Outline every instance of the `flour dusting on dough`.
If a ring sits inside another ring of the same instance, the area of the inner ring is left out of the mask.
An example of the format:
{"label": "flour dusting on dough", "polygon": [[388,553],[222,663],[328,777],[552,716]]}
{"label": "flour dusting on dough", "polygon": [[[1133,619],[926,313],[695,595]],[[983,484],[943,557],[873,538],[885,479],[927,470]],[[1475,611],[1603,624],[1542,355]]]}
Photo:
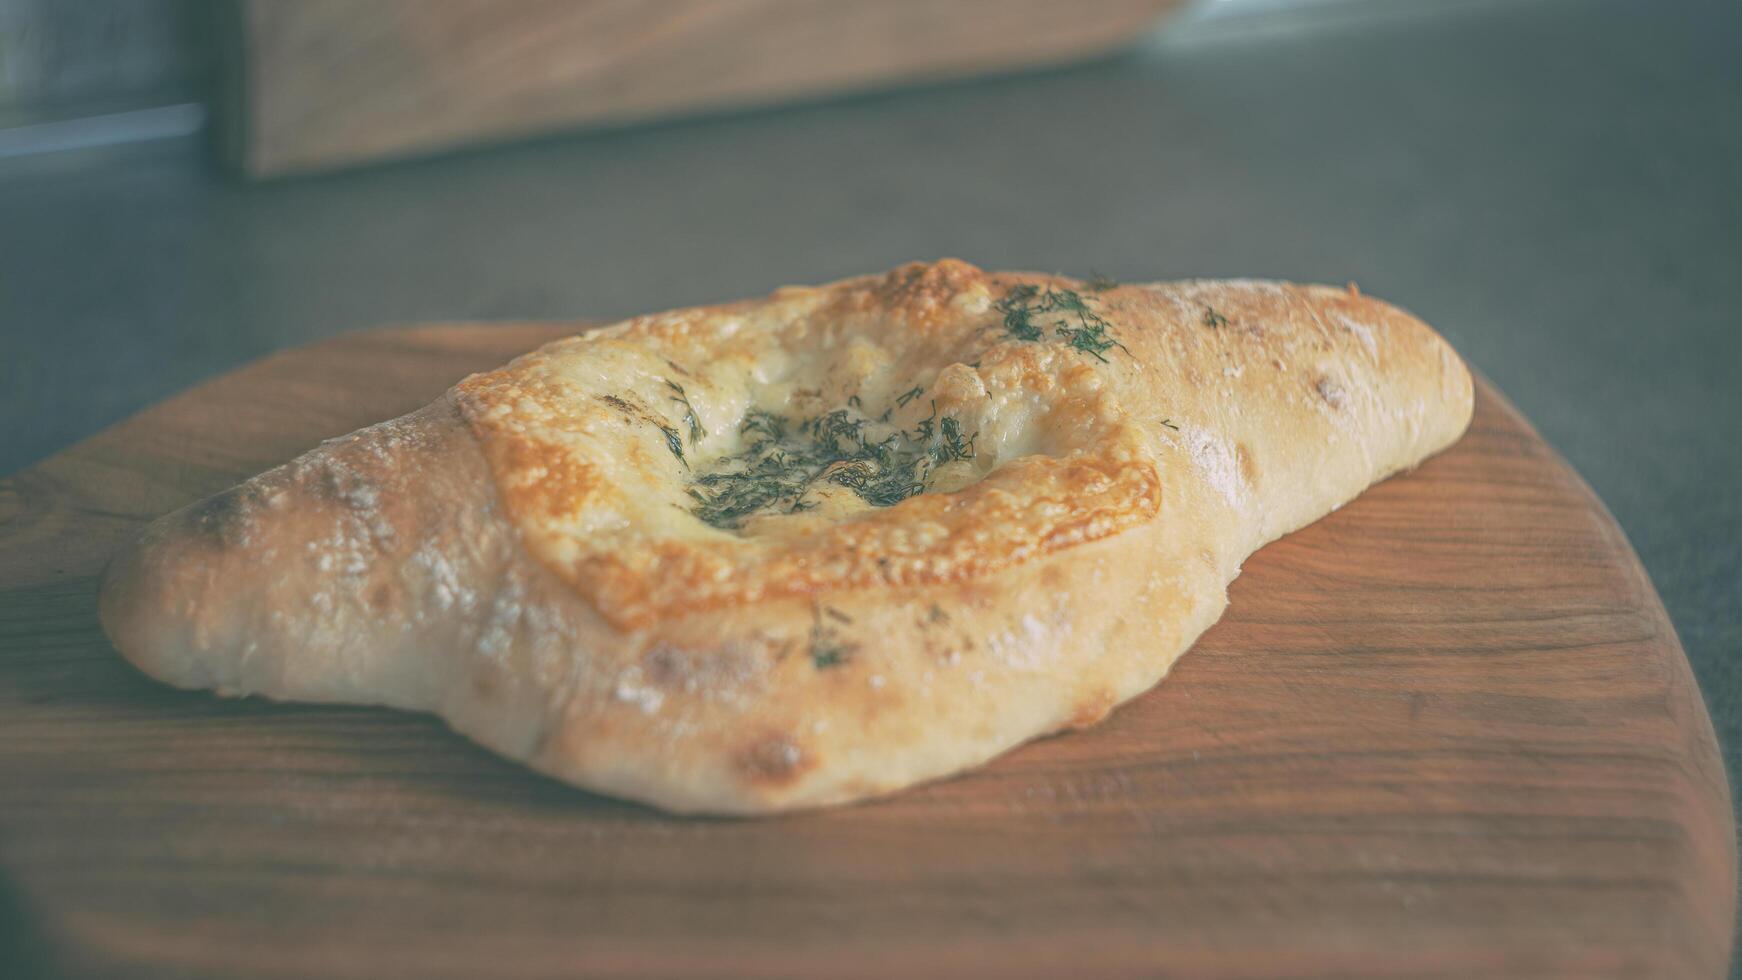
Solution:
{"label": "flour dusting on dough", "polygon": [[1352,318],[1340,311],[1332,311],[1331,315],[1357,338],[1365,349],[1374,357],[1378,357],[1378,348],[1374,333],[1371,327]]}
{"label": "flour dusting on dough", "polygon": [[1223,438],[1206,429],[1194,426],[1185,426],[1182,434],[1193,463],[1215,491],[1225,499],[1230,506],[1241,507],[1245,487],[1236,454]]}
{"label": "flour dusting on dough", "polygon": [[439,548],[434,539],[427,541],[412,555],[411,562],[412,566],[421,570],[425,576],[424,587],[439,609],[448,610],[457,606],[462,609],[470,609],[476,603],[476,594],[461,582],[453,565]]}
{"label": "flour dusting on dough", "polygon": [[642,670],[637,666],[632,666],[626,670],[613,691],[613,696],[617,701],[629,703],[639,708],[645,714],[657,713],[664,701],[665,694],[655,687],[640,684]]}

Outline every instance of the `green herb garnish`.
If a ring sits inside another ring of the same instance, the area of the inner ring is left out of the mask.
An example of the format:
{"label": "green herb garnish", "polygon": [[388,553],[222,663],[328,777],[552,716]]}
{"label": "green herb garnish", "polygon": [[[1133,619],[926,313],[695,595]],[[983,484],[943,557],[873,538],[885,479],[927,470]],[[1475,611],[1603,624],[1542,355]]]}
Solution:
{"label": "green herb garnish", "polygon": [[1054,308],[1076,316],[1077,324],[1073,326],[1066,321],[1055,325],[1055,332],[1073,348],[1091,355],[1105,363],[1107,359],[1103,356],[1106,351],[1116,347],[1129,353],[1127,348],[1109,335],[1110,323],[1090,309],[1080,295],[1072,291],[1063,290],[1049,293],[1054,303]]}
{"label": "green herb garnish", "polygon": [[[626,419],[633,421],[637,419],[653,424],[663,435],[668,449],[687,469],[689,465],[684,452],[682,439],[678,430],[642,407],[616,395],[603,395],[601,400],[624,415]],[[691,425],[692,443],[700,434],[699,423],[691,409],[685,419]],[[667,381],[668,385],[682,394],[682,388]],[[688,407],[687,397],[682,402]]]}
{"label": "green herb garnish", "polygon": [[689,465],[685,456],[681,438],[677,430],[671,426],[656,422],[656,425],[664,435],[669,451],[688,469]]}
{"label": "green herb garnish", "polygon": [[851,619],[832,607],[824,607],[820,610],[814,603],[812,607],[813,621],[809,641],[809,653],[815,668],[820,670],[839,666],[849,659],[854,649],[853,645],[843,642],[834,628],[825,624],[822,617],[825,612],[832,618],[844,623],[852,623]]}
{"label": "green herb garnish", "polygon": [[1106,363],[1105,352],[1116,347],[1129,354],[1129,350],[1110,334],[1111,324],[1092,309],[1080,294],[1074,290],[1046,288],[1044,292],[1033,284],[1022,284],[1011,288],[994,307],[1004,315],[1003,324],[1010,337],[1019,341],[1038,342],[1044,339],[1046,327],[1050,326],[1055,334],[1069,346]]}
{"label": "green herb garnish", "polygon": [[1203,321],[1204,325],[1213,329],[1223,327],[1229,322],[1227,318],[1212,307],[1206,306]]}
{"label": "green herb garnish", "polygon": [[1036,310],[1030,305],[1040,288],[1031,284],[1021,284],[1011,288],[1005,296],[995,304],[995,309],[1004,314],[1003,324],[1008,334],[1016,340],[1034,342],[1043,340],[1044,330],[1032,321]]}
{"label": "green herb garnish", "polygon": [[959,420],[948,415],[939,420],[934,400],[931,414],[910,430],[888,430],[878,438],[869,433],[878,424],[847,408],[793,422],[768,412],[752,410],[739,428],[749,444],[744,451],[721,460],[719,469],[696,477],[687,493],[696,502],[691,512],[706,523],[724,529],[736,529],[751,515],[765,511],[795,513],[815,505],[805,497],[819,483],[845,487],[872,506],[887,507],[927,490],[937,468],[947,462],[974,458],[976,433],[964,434]]}
{"label": "green herb garnish", "polygon": [[745,416],[740,428],[740,433],[750,438],[754,447],[759,448],[764,444],[785,438],[785,420],[779,416],[757,409],[751,409]]}
{"label": "green herb garnish", "polygon": [[706,434],[702,426],[698,415],[688,399],[684,388],[680,385],[667,379],[664,383],[677,394],[670,399],[680,404],[684,410],[682,420],[687,425],[690,441],[692,445]]}

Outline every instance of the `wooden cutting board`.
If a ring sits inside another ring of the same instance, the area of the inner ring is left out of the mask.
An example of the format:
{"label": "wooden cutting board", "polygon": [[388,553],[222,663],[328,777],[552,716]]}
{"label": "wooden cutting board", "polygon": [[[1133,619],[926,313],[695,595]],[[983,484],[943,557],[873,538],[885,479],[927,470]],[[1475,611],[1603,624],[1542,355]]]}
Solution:
{"label": "wooden cutting board", "polygon": [[489,755],[429,718],[381,710],[228,701],[161,688],[113,654],[93,617],[95,578],[116,544],[148,519],[356,427],[415,408],[458,379],[565,331],[562,326],[473,324],[369,332],[270,357],[157,407],[0,484],[0,908],[12,971],[137,976],[820,976],[825,975],[1720,976],[1730,951],[1735,859],[1730,798],[1708,718],[1670,623],[1625,539],[1594,495],[1497,393],[1480,384],[1473,430],[1454,449],[1249,559],[1229,611],[1161,685],[1091,731],[1036,742],[973,773],[864,806],[767,820],[680,819],[573,790]]}

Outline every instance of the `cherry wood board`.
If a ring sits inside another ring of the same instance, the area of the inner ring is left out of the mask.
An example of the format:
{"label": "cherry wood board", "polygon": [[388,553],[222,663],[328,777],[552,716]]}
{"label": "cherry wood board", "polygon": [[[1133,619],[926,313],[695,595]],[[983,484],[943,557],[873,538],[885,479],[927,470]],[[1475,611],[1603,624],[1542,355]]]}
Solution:
{"label": "cherry wood board", "polygon": [[1730,797],[1709,721],[1673,629],[1628,543],[1597,498],[1496,391],[1479,383],[1473,428],[1455,448],[1250,558],[1226,614],[1161,684],[1092,730],[1034,742],[977,771],[866,805],[764,820],[683,819],[574,790],[490,755],[426,717],[385,710],[231,701],[161,687],[133,671],[108,646],[93,615],[97,575],[118,543],[149,519],[356,427],[416,408],[469,371],[493,366],[575,325],[433,325],[360,333],[271,357],[190,391],[0,483],[0,901],[8,975],[257,977],[814,976],[1721,976],[1730,955],[1736,865]]}

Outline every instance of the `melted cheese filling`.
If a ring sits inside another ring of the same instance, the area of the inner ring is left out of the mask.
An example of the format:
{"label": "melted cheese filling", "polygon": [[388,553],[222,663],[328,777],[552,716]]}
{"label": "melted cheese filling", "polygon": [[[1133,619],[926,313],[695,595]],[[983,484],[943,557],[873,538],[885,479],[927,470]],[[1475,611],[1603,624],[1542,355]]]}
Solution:
{"label": "melted cheese filling", "polygon": [[1049,551],[1109,534],[1151,516],[1159,504],[1159,481],[1131,420],[1120,410],[1095,362],[1056,345],[1022,343],[1003,337],[983,287],[954,294],[952,309],[922,326],[860,302],[844,310],[832,290],[792,290],[742,314],[681,310],[555,343],[504,368],[463,382],[455,396],[490,460],[504,505],[533,552],[622,628],[657,617],[780,596],[813,596],[834,589],[927,582],[981,575]]}

